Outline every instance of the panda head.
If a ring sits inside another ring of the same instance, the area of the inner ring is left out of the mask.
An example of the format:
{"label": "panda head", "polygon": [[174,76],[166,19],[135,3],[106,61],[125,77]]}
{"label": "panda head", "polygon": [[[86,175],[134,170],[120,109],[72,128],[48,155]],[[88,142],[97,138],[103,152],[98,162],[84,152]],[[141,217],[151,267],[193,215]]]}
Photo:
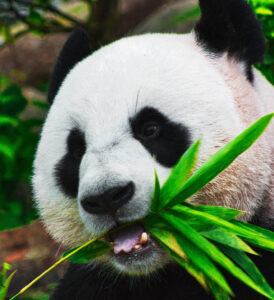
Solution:
{"label": "panda head", "polygon": [[[186,35],[168,34],[149,34],[125,38],[104,47],[93,53],[87,33],[76,29],[67,40],[58,59],[52,78],[48,96],[51,107],[43,129],[35,160],[33,182],[34,192],[38,208],[49,231],[56,239],[71,247],[79,245],[123,223],[137,221],[146,215],[149,209],[154,188],[154,170],[156,170],[161,182],[165,181],[171,169],[190,145],[200,137],[202,141],[197,167],[262,114],[256,89],[257,83],[252,64],[262,60],[265,47],[261,29],[251,9],[244,0],[200,0],[202,16],[194,31]],[[224,172],[189,201],[195,204],[212,204],[229,206],[246,211],[242,218],[249,221],[258,208],[268,187],[270,175],[270,148],[263,136],[255,146],[239,158]],[[170,261],[169,255],[150,239],[146,247],[126,253],[137,243],[144,229],[137,223],[114,238],[120,242],[121,249],[100,258],[97,262],[113,266],[116,270],[135,275],[149,273],[163,266]]]}

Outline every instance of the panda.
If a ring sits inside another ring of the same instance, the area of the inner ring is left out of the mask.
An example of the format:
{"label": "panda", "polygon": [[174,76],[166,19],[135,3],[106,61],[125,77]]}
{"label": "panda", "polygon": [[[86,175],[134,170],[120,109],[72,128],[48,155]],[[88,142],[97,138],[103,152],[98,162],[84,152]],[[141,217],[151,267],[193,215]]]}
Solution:
{"label": "panda", "polygon": [[[46,228],[55,239],[68,247],[75,247],[115,227],[127,222],[134,222],[131,226],[117,232],[111,239],[116,243],[113,251],[86,264],[71,264],[51,296],[50,300],[149,300],[213,299],[186,272],[173,261],[166,251],[157,244],[148,233],[148,242],[138,249],[137,244],[145,230],[137,221],[146,215],[149,209],[154,188],[154,169],[158,174],[161,184],[165,181],[171,169],[190,145],[200,138],[201,146],[196,167],[201,166],[209,157],[260,117],[274,111],[274,89],[252,65],[264,60],[265,44],[261,27],[248,3],[244,0],[200,0],[201,17],[191,34],[161,34],[155,33],[123,38],[92,53],[92,46],[86,32],[77,28],[69,37],[61,51],[54,70],[48,93],[48,99],[51,106],[43,128],[34,163],[33,188],[37,205]],[[251,148],[236,159],[231,166],[189,200],[191,204],[215,205],[231,207],[245,211],[241,219],[273,230],[274,220],[274,128],[272,123],[261,137]],[[274,263],[273,254],[259,252],[264,255],[253,258],[269,282],[274,287]],[[238,299],[266,299],[254,291],[226,275]]]}

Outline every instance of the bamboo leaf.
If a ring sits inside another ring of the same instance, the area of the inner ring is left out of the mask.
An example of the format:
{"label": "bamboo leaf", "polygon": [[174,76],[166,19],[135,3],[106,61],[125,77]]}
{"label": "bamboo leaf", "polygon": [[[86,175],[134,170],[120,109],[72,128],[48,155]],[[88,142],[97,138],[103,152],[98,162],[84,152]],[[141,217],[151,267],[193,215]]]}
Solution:
{"label": "bamboo leaf", "polygon": [[170,251],[171,250],[177,255],[184,260],[188,260],[188,259],[185,253],[180,246],[177,240],[174,236],[174,233],[169,232],[171,231],[166,231],[161,229],[155,228],[149,228],[149,232],[158,240],[164,244],[169,247]]}
{"label": "bamboo leaf", "polygon": [[206,280],[207,283],[210,289],[216,300],[229,300],[231,299],[230,295],[217,284],[212,279],[207,277]]}
{"label": "bamboo leaf", "polygon": [[203,272],[198,268],[190,261],[188,261],[184,259],[179,256],[174,252],[166,245],[159,240],[158,239],[159,244],[165,249],[166,249],[169,253],[176,261],[179,265],[180,265],[191,275],[200,283],[205,290],[209,289],[208,288],[206,280],[206,278]]}
{"label": "bamboo leaf", "polygon": [[[185,152],[179,161],[176,165],[172,170],[168,178],[161,188],[161,203],[165,203],[170,201],[177,193],[183,186],[185,182],[190,175],[195,165],[197,158],[199,148],[200,144],[200,140],[198,140]],[[160,208],[164,207],[162,205]]]}
{"label": "bamboo leaf", "polygon": [[149,230],[152,235],[158,240],[164,244],[168,247],[177,255],[181,258],[186,260],[186,258],[189,260],[205,274],[211,278],[226,291],[231,294],[233,294],[231,290],[223,276],[220,272],[204,252],[193,243],[192,243],[190,239],[185,238],[183,235],[179,235],[175,232],[169,232],[162,230],[151,228]]}
{"label": "bamboo leaf", "polygon": [[6,280],[5,278],[5,282],[4,280],[2,287],[0,284],[0,300],[5,300],[6,295],[10,284],[10,282],[14,275],[16,271],[14,271]]}
{"label": "bamboo leaf", "polygon": [[264,288],[266,292],[270,295],[272,295],[272,299],[274,299],[274,291],[269,285],[264,277],[256,266],[248,256],[243,252],[233,248],[224,245],[220,245],[220,249],[228,256],[236,262],[257,284]]}
{"label": "bamboo leaf", "polygon": [[274,252],[274,241],[265,236],[264,234],[259,231],[257,231],[253,228],[251,229],[247,226],[245,226],[245,223],[240,223],[239,221],[235,224],[233,219],[230,223],[227,221],[207,213],[192,209],[184,205],[178,206],[171,210],[172,214],[179,215],[183,219],[188,216],[195,216],[200,218],[201,222],[206,221],[214,226],[218,226],[224,228],[233,233],[243,238],[250,243],[251,243],[260,247],[268,250]]}
{"label": "bamboo leaf", "polygon": [[195,206],[191,205],[193,206],[188,206],[195,210],[202,212],[208,213],[228,221],[231,220],[240,215],[244,212],[242,211],[231,208],[220,206],[207,205],[203,206],[204,205]]}
{"label": "bamboo leaf", "polygon": [[167,212],[163,213],[160,213],[160,216],[164,218],[169,224],[173,226],[175,230],[179,231],[182,236],[184,236],[191,241],[198,247],[203,251],[213,260],[227,270],[233,275],[247,285],[263,295],[271,299],[271,295],[265,291],[262,287],[255,282],[245,273],[238,267],[216,247],[211,243],[204,238],[191,227],[181,219]]}
{"label": "bamboo leaf", "polygon": [[191,261],[187,261],[183,259],[170,250],[168,247],[159,241],[163,247],[164,248],[168,251],[169,251],[170,255],[175,259],[178,264],[182,266],[185,270],[197,280],[205,290],[208,290],[208,286],[207,284],[206,277],[202,271],[194,265]]}
{"label": "bamboo leaf", "polygon": [[[68,258],[71,262],[78,263],[84,263],[89,262],[89,261],[110,251],[111,248],[109,244],[103,241],[99,240],[98,240],[83,248]],[[76,249],[78,248],[78,247],[69,250],[64,253],[63,253],[62,257],[64,257],[68,255]]]}
{"label": "bamboo leaf", "polygon": [[201,232],[202,236],[203,236],[209,239],[225,245],[229,245],[230,247],[235,248],[242,251],[256,255],[257,253],[242,240],[238,237],[232,233],[222,228],[217,228],[217,229],[206,231]]}
{"label": "bamboo leaf", "polygon": [[152,211],[156,211],[154,212],[158,211],[160,204],[160,184],[158,176],[155,170],[154,174],[155,172],[155,177],[154,194],[152,199],[151,210]]}
{"label": "bamboo leaf", "polygon": [[4,262],[3,265],[2,272],[1,270],[0,277],[0,287],[3,286],[6,275],[6,272],[11,269],[11,265],[8,265],[10,264]]}
{"label": "bamboo leaf", "polygon": [[221,149],[204,163],[185,183],[181,190],[177,194],[172,200],[167,201],[163,201],[162,207],[171,207],[177,204],[181,203],[194,194],[198,191],[213,179],[221,172],[231,164],[238,156],[249,148],[260,136],[266,128],[270,122],[274,115],[273,113],[261,118],[256,122]]}
{"label": "bamboo leaf", "polygon": [[260,233],[261,234],[266,238],[272,241],[274,241],[274,232],[263,228],[246,222],[242,222],[237,220],[232,220],[232,223],[242,228],[244,228],[250,231],[251,231],[256,234]]}
{"label": "bamboo leaf", "polygon": [[[211,215],[219,217],[225,220],[230,220],[237,216],[241,214],[242,212],[237,210],[224,207],[216,206],[194,206],[187,204],[186,206],[184,203],[184,206],[188,207],[194,210],[196,210],[200,212],[205,212]],[[197,231],[203,231],[213,229],[217,227],[211,222],[213,221],[209,221],[206,219],[202,219],[201,220],[200,215],[192,214],[186,214],[182,215],[180,208],[181,205],[176,205],[173,209],[174,213],[176,212],[179,217],[183,217],[186,222]]]}

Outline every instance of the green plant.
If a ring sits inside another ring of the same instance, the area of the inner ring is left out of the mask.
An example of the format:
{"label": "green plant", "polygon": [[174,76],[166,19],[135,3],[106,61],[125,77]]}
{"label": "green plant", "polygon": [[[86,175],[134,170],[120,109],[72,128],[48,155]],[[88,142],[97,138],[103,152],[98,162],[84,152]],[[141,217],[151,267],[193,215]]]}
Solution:
{"label": "green plant", "polygon": [[29,222],[37,216],[32,206],[29,189],[30,178],[32,170],[31,168],[37,143],[39,138],[38,129],[42,124],[43,120],[34,118],[23,119],[22,114],[25,110],[28,103],[37,107],[47,109],[38,101],[27,101],[22,92],[21,88],[17,85],[11,82],[5,77],[0,77],[0,171],[0,221],[0,230],[8,229],[20,226]]}
{"label": "green plant", "polygon": [[267,50],[264,62],[257,65],[257,67],[272,84],[274,84],[274,0],[248,0],[253,7],[258,19],[260,20],[264,33],[265,38],[266,40]]}
{"label": "green plant", "polygon": [[4,262],[2,270],[0,274],[0,300],[4,300],[6,296],[7,291],[11,280],[15,273],[16,272],[11,273],[6,279],[6,275],[7,271],[11,269],[11,266],[9,264],[5,263]]}
{"label": "green plant", "polygon": [[[270,286],[245,252],[256,255],[247,243],[274,252],[274,233],[256,226],[234,219],[243,212],[231,208],[212,206],[194,206],[184,201],[198,191],[232,163],[234,159],[250,147],[266,128],[274,115],[273,113],[262,118],[255,123],[220,150],[191,175],[195,164],[200,142],[194,143],[184,154],[178,163],[172,170],[166,182],[161,186],[155,172],[155,189],[150,210],[147,216],[141,220],[148,232],[169,252],[171,256],[207,290],[212,292],[216,299],[229,299],[233,293],[226,280],[216,265],[220,266],[250,287],[270,299],[274,299],[274,291]],[[100,239],[105,235],[101,235],[81,246],[68,251],[63,254],[63,258],[35,279],[10,300],[23,293],[38,280],[66,259],[78,263],[84,263],[111,250],[113,245]],[[122,228],[115,228],[112,232]]]}
{"label": "green plant", "polygon": [[[70,9],[63,9],[69,6],[69,1],[63,1],[57,5],[54,0],[2,0],[0,3],[0,33],[5,41],[1,47],[14,43],[16,39],[29,33],[33,33],[40,36],[44,36],[51,33],[61,33],[70,32],[76,27],[80,27],[86,29],[90,34],[92,41],[93,49],[100,48],[102,42],[104,44],[111,42],[115,37],[117,28],[121,22],[121,17],[118,12],[119,8],[119,0],[113,0],[112,1],[100,0],[96,1],[92,0],[79,0],[78,3],[73,2]],[[80,15],[78,18],[77,14],[80,11],[84,11]],[[78,4],[78,9],[75,9],[75,4]],[[14,24],[20,25],[14,28]]]}

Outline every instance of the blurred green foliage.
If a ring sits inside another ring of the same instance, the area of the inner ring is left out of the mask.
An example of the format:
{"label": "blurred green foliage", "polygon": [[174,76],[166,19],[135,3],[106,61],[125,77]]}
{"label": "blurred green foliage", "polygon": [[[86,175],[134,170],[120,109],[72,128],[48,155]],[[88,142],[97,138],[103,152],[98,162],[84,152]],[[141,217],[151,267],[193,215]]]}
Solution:
{"label": "blurred green foliage", "polygon": [[267,46],[267,50],[264,63],[257,64],[257,67],[272,84],[274,84],[274,0],[249,0],[249,1],[253,7],[256,14],[262,25],[266,41]]}
{"label": "blurred green foliage", "polygon": [[15,272],[12,273],[7,276],[7,273],[11,268],[10,264],[4,263],[2,269],[2,270],[0,273],[0,300],[5,300],[6,295],[9,287],[10,282],[15,273]]}
{"label": "blurred green foliage", "polygon": [[[72,1],[68,0],[64,1],[44,0],[0,0],[0,34],[4,39],[5,43],[1,46],[14,43],[16,39],[29,33],[33,33],[42,37],[51,33],[59,33],[70,32],[76,27],[84,28],[90,35],[93,40],[93,49],[99,48],[103,44],[113,41],[117,27],[115,23],[119,24],[118,16],[119,4],[119,0],[113,0],[109,1],[101,0],[84,0]],[[64,6],[70,2],[73,4],[78,4],[78,10],[76,9],[67,11]],[[17,24],[19,29],[15,33],[12,29],[13,24]],[[77,13],[82,7],[85,12],[79,16]]]}
{"label": "blurred green foliage", "polygon": [[35,211],[31,203],[31,196],[29,190],[32,168],[32,164],[37,143],[39,138],[38,129],[42,124],[44,120],[32,118],[24,119],[21,116],[28,103],[35,106],[39,109],[47,109],[46,105],[37,101],[29,101],[23,96],[21,88],[5,77],[0,77],[0,171],[0,230],[13,228],[29,222],[35,218]]}

